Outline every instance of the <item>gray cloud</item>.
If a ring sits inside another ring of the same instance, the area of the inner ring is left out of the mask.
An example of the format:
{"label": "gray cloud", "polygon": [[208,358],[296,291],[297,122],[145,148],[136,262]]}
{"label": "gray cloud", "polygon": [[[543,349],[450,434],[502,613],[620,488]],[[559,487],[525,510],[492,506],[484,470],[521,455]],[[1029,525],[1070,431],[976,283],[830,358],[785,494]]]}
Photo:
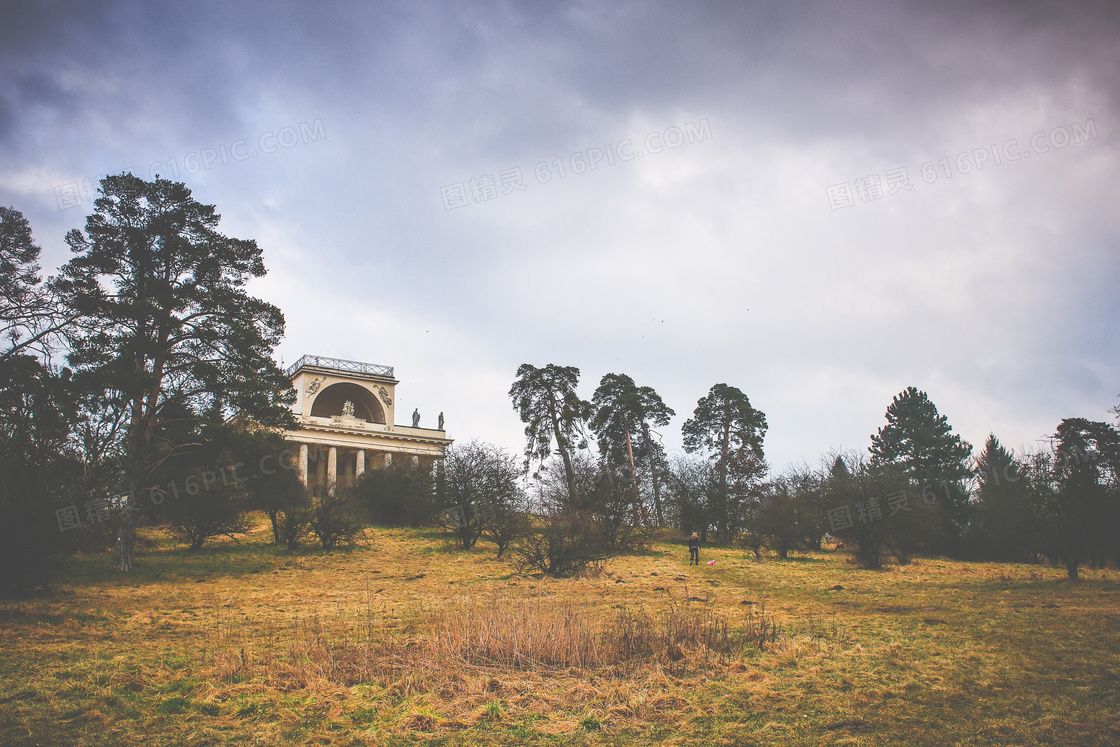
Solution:
{"label": "gray cloud", "polygon": [[[453,436],[489,438],[517,449],[521,430],[505,394],[519,362],[580,365],[587,395],[608,371],[624,371],[659,389],[680,415],[665,440],[676,449],[680,423],[713,382],[739,385],[770,418],[769,454],[776,463],[809,459],[832,446],[865,447],[893,394],[912,384],[925,389],[974,445],[991,429],[1011,444],[1030,443],[1070,415],[1104,418],[1119,391],[1117,341],[1117,87],[1120,83],[1120,10],[1112,3],[859,3],[647,3],[284,4],[40,3],[11,8],[0,33],[0,202],[27,213],[50,266],[65,259],[61,236],[82,221],[89,204],[61,211],[55,187],[119,169],[177,168],[199,199],[219,205],[226,233],[259,239],[271,271],[258,290],[285,310],[290,330],[282,351],[289,361],[308,351],[396,365],[406,410],[446,411]],[[955,160],[1014,140],[1023,152],[1034,134],[1092,121],[1094,138],[960,174]],[[826,187],[905,166],[913,188],[831,211]],[[445,211],[440,187],[520,167],[526,189]],[[643,156],[574,174],[572,156],[628,139]],[[644,136],[706,120],[711,138],[647,154]],[[260,138],[317,122],[324,136],[266,152]],[[184,161],[241,141],[245,160],[223,157],[192,174]],[[554,174],[545,184],[534,173],[539,163]],[[938,177],[923,181],[923,163]]]}

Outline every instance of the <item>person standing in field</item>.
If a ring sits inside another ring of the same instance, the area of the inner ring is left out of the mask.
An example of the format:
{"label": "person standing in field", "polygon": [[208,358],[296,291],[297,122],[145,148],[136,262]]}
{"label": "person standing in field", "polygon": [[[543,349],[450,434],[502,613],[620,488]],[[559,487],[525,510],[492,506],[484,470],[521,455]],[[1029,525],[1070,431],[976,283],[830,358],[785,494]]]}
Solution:
{"label": "person standing in field", "polygon": [[699,555],[700,539],[698,533],[694,532],[691,536],[689,541],[690,565],[699,565]]}

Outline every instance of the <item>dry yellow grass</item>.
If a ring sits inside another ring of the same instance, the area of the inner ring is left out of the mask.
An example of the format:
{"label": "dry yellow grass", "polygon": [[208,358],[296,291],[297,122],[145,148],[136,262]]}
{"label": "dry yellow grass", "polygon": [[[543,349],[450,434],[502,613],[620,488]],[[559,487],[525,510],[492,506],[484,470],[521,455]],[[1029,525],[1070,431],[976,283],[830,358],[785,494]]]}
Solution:
{"label": "dry yellow grass", "polygon": [[[565,580],[525,577],[483,548],[462,554],[434,532],[374,529],[369,547],[333,553],[288,554],[268,546],[263,525],[243,542],[189,556],[156,531],[131,576],[110,575],[104,555],[74,561],[51,597],[0,604],[2,744],[572,744],[1120,744],[1120,606],[1116,571],[1090,571],[1081,585],[1064,582],[1061,569],[920,559],[910,566],[862,572],[829,552],[759,564],[738,550],[705,548],[714,566],[689,567],[683,545],[655,542],[652,552],[611,561],[600,574]],[[772,618],[781,634],[758,647],[759,623]]]}

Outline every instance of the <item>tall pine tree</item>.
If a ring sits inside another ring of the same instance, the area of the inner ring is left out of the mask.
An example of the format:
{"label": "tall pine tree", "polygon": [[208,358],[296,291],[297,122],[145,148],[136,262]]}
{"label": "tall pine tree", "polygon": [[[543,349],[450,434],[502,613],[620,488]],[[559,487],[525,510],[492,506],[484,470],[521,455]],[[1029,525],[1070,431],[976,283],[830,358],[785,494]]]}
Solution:
{"label": "tall pine tree", "polygon": [[983,452],[976,458],[977,498],[973,520],[970,524],[968,545],[970,553],[990,560],[1019,562],[1033,561],[1038,557],[1040,538],[1032,509],[1031,498],[1023,466],[999,441],[993,433],[987,438]]}
{"label": "tall pine tree", "polygon": [[579,498],[573,461],[574,442],[584,431],[584,425],[591,413],[591,404],[579,398],[576,392],[580,373],[578,368],[551,364],[538,368],[526,363],[517,368],[517,377],[510,390],[509,395],[521,419],[525,423],[526,449],[526,469],[535,457],[542,462],[550,456],[554,444],[563,462],[569,505],[578,502]]}
{"label": "tall pine tree", "polygon": [[938,501],[942,508],[942,528],[946,541],[952,546],[968,519],[969,497],[965,482],[972,475],[968,463],[972,447],[954,433],[945,416],[941,414],[925,392],[911,386],[894,397],[886,412],[887,424],[871,437],[871,467],[889,466],[899,467],[927,501]]}
{"label": "tall pine tree", "polygon": [[663,448],[652,437],[650,425],[666,426],[674,413],[651,387],[638,387],[629,375],[612,373],[604,375],[592,398],[595,410],[591,424],[604,458],[611,466],[624,466],[629,475],[635,502],[638,503],[639,465],[648,465],[654,505],[654,516],[658,527],[664,524],[660,486],[665,458]]}
{"label": "tall pine tree", "polygon": [[124,444],[126,478],[119,488],[130,497],[122,508],[113,566],[118,571],[132,570],[137,517],[159,466],[191,445],[173,443],[158,434],[166,413],[190,413],[198,420],[215,406],[237,410],[263,424],[290,424],[292,415],[286,405],[295,399],[289,381],[272,359],[272,351],[283,335],[284,321],[279,308],[249,295],[244,288],[250,279],[266,274],[261,252],[255,241],[229,238],[216,231],[220,216],[212,205],[198,204],[184,184],[158,179],[151,183],[128,174],[103,178],[93,214],[87,218],[85,233],[73,229],[65,238],[74,255],[51,285],[66,312],[76,319],[70,338],[70,362],[81,375],[118,394],[126,413]]}
{"label": "tall pine tree", "polygon": [[717,483],[710,500],[712,513],[711,520],[723,541],[730,541],[744,524],[749,494],[766,470],[763,451],[763,440],[768,426],[764,413],[754,408],[745,394],[736,387],[721,383],[713,386],[707,395],[699,400],[693,415],[682,427],[684,450],[689,453],[707,452],[714,463]]}

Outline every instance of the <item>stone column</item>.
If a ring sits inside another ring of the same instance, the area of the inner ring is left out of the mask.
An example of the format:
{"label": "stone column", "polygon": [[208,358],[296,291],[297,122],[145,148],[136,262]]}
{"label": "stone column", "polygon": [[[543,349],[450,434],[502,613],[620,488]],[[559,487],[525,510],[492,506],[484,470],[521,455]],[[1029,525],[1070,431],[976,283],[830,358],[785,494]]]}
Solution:
{"label": "stone column", "polygon": [[357,449],[356,455],[355,478],[361,477],[365,470],[365,458],[366,454],[364,449]]}
{"label": "stone column", "polygon": [[337,447],[331,446],[328,454],[327,469],[328,473],[327,478],[327,491],[328,495],[333,495],[335,491],[335,487],[337,482]]}
{"label": "stone column", "polygon": [[326,483],[326,461],[323,457],[321,446],[317,451],[317,458],[316,463],[317,467],[316,471],[317,475],[317,481],[316,490],[321,492],[325,489]]}
{"label": "stone column", "polygon": [[308,482],[308,460],[309,452],[307,444],[300,444],[299,449],[298,474],[301,482],[306,489]]}

